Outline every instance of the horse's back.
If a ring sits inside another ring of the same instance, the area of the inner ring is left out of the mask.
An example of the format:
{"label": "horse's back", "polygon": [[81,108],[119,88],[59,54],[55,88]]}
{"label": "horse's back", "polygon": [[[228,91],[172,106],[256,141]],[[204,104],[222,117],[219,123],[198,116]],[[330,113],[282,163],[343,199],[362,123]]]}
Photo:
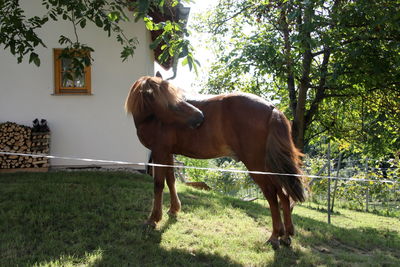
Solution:
{"label": "horse's back", "polygon": [[[242,159],[244,154],[259,150],[260,152],[264,151],[265,142],[268,132],[268,125],[274,106],[261,98],[252,94],[240,93],[232,93],[214,96],[210,96],[202,99],[188,99],[187,101],[198,108],[203,112],[205,118],[203,123],[198,129],[185,131],[178,133],[183,138],[178,138],[185,143],[185,148],[192,147],[198,149],[199,156],[203,158],[211,157],[230,156]],[[191,139],[192,144],[183,140],[187,140]],[[197,155],[188,155],[195,157]]]}
{"label": "horse's back", "polygon": [[222,112],[225,111],[227,117],[231,117],[231,114],[235,114],[249,112],[257,117],[262,116],[269,116],[271,111],[276,107],[271,103],[266,101],[262,98],[253,94],[245,93],[227,93],[229,94],[213,95],[205,95],[191,96],[186,100],[207,114],[208,112],[212,113],[214,111]]}
{"label": "horse's back", "polygon": [[187,100],[202,111],[205,117],[204,123],[210,122],[210,123],[222,125],[227,132],[237,131],[240,129],[251,131],[252,129],[257,130],[257,128],[265,128],[270,119],[272,112],[275,108],[271,103],[255,95],[246,93],[231,93],[227,94],[223,94],[214,96],[208,96],[200,100],[198,99]]}
{"label": "horse's back", "polygon": [[266,147],[266,142],[268,135],[271,116],[275,108],[272,104],[257,96],[250,94],[239,93],[241,94],[236,94],[228,95],[225,101],[224,113],[230,123],[229,128],[229,132],[226,132],[227,139],[230,141],[230,145],[238,158],[244,162],[253,161],[257,161],[264,162],[265,151]]}

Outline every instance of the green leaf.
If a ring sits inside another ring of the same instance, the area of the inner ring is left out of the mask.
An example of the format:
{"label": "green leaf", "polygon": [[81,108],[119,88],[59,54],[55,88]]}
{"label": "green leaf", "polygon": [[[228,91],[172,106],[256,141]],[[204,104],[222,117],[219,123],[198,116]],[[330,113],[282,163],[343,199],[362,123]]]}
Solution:
{"label": "green leaf", "polygon": [[164,31],[168,32],[172,30],[173,28],[173,26],[170,21],[167,21],[166,25],[164,27]]}
{"label": "green leaf", "polygon": [[148,10],[150,6],[150,0],[138,0],[139,4],[138,2],[138,17],[144,17],[148,12]]}
{"label": "green leaf", "polygon": [[163,35],[161,35],[157,37],[150,45],[150,49],[154,50],[155,49],[156,49],[161,42],[162,40],[163,42]]}
{"label": "green leaf", "polygon": [[83,56],[84,65],[86,66],[90,66],[91,64],[91,58],[89,56],[85,56],[84,58]]}
{"label": "green leaf", "polygon": [[184,45],[182,49],[182,51],[179,56],[180,58],[185,57],[187,56],[189,52],[188,47]]}
{"label": "green leaf", "polygon": [[81,28],[85,28],[86,24],[86,19],[82,19],[79,24],[80,24],[80,26]]}
{"label": "green leaf", "polygon": [[39,67],[40,65],[40,61],[39,56],[35,53],[33,52],[30,54],[29,63],[32,63],[32,61],[35,65]]}
{"label": "green leaf", "polygon": [[146,27],[149,31],[155,30],[154,29],[154,22],[150,19],[146,17],[142,20],[144,20]]}
{"label": "green leaf", "polygon": [[168,50],[164,50],[162,54],[158,57],[159,61],[162,63],[166,62],[169,57],[169,55]]}
{"label": "green leaf", "polygon": [[113,11],[111,12],[107,15],[110,20],[114,22],[118,20],[119,20],[120,16],[120,13],[117,11]]}
{"label": "green leaf", "polygon": [[188,61],[189,69],[191,71],[193,67],[193,58],[190,56],[187,57]]}
{"label": "green leaf", "polygon": [[123,49],[122,53],[121,51],[121,58],[123,59],[123,63],[130,55],[132,57],[134,55],[135,47],[130,46],[126,46]]}
{"label": "green leaf", "polygon": [[100,27],[101,29],[103,27],[103,23],[100,17],[98,16],[96,16],[95,21],[96,26]]}
{"label": "green leaf", "polygon": [[186,56],[182,61],[182,66],[186,66],[188,63],[188,59]]}

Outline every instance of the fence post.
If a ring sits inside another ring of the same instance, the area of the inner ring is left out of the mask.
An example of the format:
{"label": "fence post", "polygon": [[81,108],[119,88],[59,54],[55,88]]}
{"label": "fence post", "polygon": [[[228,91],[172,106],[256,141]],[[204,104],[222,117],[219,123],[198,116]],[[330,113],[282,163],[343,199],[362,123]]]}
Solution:
{"label": "fence post", "polygon": [[[366,212],[368,212],[369,208],[369,182],[366,182]],[[365,179],[368,179],[369,175],[368,177],[368,158],[366,158],[365,169]]]}
{"label": "fence post", "polygon": [[[335,180],[335,181],[333,194],[332,199],[331,211],[333,212],[334,208],[334,204],[335,200],[337,187],[338,181],[338,179]],[[338,178],[339,176],[340,169],[341,165],[342,153],[339,154],[337,169],[336,177]]]}
{"label": "fence post", "polygon": [[328,191],[327,207],[328,217],[328,224],[331,224],[331,206],[330,200],[331,189],[330,191],[331,183],[331,177],[330,179],[331,171],[331,165],[330,144],[330,140],[328,143],[327,159],[328,161]]}
{"label": "fence post", "polygon": [[[328,162],[326,162],[323,166],[318,172],[316,175],[316,176],[320,176],[325,170],[328,164]],[[318,178],[313,178],[309,183],[310,188],[312,185],[313,185],[314,181],[318,180],[316,179]]]}

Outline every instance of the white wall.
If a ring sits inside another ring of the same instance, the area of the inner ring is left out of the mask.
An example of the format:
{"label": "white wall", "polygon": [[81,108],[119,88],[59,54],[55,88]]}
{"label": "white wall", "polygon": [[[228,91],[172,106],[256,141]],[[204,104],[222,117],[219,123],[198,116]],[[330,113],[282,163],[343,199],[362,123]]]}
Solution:
{"label": "white wall", "polygon": [[[149,48],[150,36],[143,23],[128,23],[124,25],[125,33],[129,36],[136,36],[139,41],[134,57],[122,62],[120,55],[122,48],[113,37],[108,38],[107,33],[93,25],[87,25],[85,29],[79,31],[80,42],[88,44],[96,50],[92,54],[94,61],[92,68],[92,95],[53,95],[54,89],[53,48],[60,48],[58,41],[60,33],[73,39],[72,24],[61,21],[49,23],[40,31],[40,35],[47,47],[38,50],[41,61],[40,67],[27,63],[28,58],[18,65],[15,58],[7,51],[0,47],[0,122],[10,121],[30,126],[35,118],[43,118],[48,121],[51,132],[51,154],[55,155],[117,160],[135,162],[143,162],[147,160],[148,152],[138,140],[132,117],[125,114],[123,104],[132,83],[142,75],[153,75],[154,69],[152,52]],[[44,13],[40,1],[24,0],[23,3],[28,16]],[[51,165],[88,165],[87,162],[68,161],[53,159]]]}

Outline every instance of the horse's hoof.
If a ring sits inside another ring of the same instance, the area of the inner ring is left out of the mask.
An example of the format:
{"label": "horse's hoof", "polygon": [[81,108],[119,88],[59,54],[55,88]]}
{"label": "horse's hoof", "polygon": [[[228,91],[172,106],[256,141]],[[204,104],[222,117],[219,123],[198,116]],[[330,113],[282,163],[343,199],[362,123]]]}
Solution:
{"label": "horse's hoof", "polygon": [[279,249],[280,245],[280,244],[279,240],[271,240],[271,239],[267,241],[267,244],[271,245],[274,250],[275,250]]}
{"label": "horse's hoof", "polygon": [[167,213],[169,217],[171,217],[176,218],[178,215],[178,211],[175,211],[169,210]]}
{"label": "horse's hoof", "polygon": [[156,223],[153,221],[147,220],[149,221],[146,221],[143,225],[143,230],[145,231],[154,230],[156,227]]}
{"label": "horse's hoof", "polygon": [[155,231],[154,231],[156,227],[156,223],[155,222],[147,221],[142,224],[142,230],[140,234],[142,239],[148,239],[152,237],[154,235]]}
{"label": "horse's hoof", "polygon": [[288,238],[281,238],[280,240],[280,244],[281,242],[284,246],[289,247],[291,246],[291,242],[292,242],[290,237],[286,237]]}

